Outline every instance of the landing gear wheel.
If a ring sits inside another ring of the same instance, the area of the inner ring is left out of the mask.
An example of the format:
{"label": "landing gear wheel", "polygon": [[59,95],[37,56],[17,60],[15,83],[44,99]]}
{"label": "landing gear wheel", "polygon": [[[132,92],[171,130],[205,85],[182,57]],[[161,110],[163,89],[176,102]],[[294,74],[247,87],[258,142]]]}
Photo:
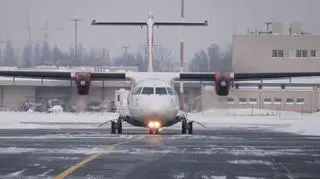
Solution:
{"label": "landing gear wheel", "polygon": [[115,122],[112,121],[111,124],[111,134],[115,134],[116,133]]}
{"label": "landing gear wheel", "polygon": [[122,122],[120,120],[118,123],[118,134],[122,134]]}
{"label": "landing gear wheel", "polygon": [[188,124],[189,124],[188,132],[189,134],[193,134],[193,122],[189,122]]}
{"label": "landing gear wheel", "polygon": [[182,122],[182,134],[186,134],[187,129],[187,125],[186,127],[185,122]]}

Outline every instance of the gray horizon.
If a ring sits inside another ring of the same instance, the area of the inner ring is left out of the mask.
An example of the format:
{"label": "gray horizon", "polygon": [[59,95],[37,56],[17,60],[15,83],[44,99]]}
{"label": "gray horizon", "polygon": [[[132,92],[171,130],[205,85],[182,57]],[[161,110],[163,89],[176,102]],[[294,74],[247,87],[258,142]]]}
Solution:
{"label": "gray horizon", "polygon": [[[129,46],[129,52],[141,51],[143,45],[146,41],[146,29],[138,27],[92,27],[90,22],[94,19],[106,21],[145,21],[149,12],[154,12],[155,19],[159,21],[180,21],[180,0],[137,0],[133,1],[125,0],[50,0],[45,1],[41,0],[2,0],[0,8],[0,19],[1,23],[0,34],[0,41],[11,40],[13,44],[14,48],[22,48],[25,43],[28,39],[28,32],[26,18],[26,14],[29,14],[32,34],[32,40],[44,40],[44,31],[40,30],[48,20],[49,28],[65,28],[62,31],[50,30],[48,40],[51,45],[57,44],[63,50],[68,50],[70,46],[74,47],[74,23],[68,19],[77,18],[83,19],[78,25],[78,42],[88,49],[105,47],[110,50],[113,57],[121,55],[124,51],[123,46]],[[248,28],[265,29],[265,22],[270,21],[276,21],[284,23],[283,33],[287,33],[289,24],[297,21],[302,22],[303,30],[315,34],[319,34],[320,30],[320,26],[312,20],[320,14],[317,10],[320,4],[318,0],[301,1],[301,0],[223,0],[203,0],[199,1],[185,0],[185,13],[184,22],[202,22],[208,19],[209,27],[187,27],[183,28],[184,33],[185,51],[185,60],[188,61],[193,57],[195,53],[210,46],[212,44],[217,44],[223,46],[232,42],[232,34],[236,33],[245,34]],[[171,57],[177,60],[179,59],[179,45],[181,38],[181,27],[155,27],[155,44],[161,44],[172,51]],[[4,43],[0,43],[0,48],[5,49]]]}

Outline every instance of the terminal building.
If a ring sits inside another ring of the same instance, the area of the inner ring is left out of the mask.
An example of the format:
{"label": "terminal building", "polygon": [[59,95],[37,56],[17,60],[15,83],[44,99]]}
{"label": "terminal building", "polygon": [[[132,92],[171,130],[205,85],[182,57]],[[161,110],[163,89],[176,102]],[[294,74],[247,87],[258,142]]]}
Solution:
{"label": "terminal building", "polygon": [[[233,53],[232,66],[233,72],[246,73],[281,72],[320,72],[320,35],[309,34],[303,31],[301,23],[293,23],[288,29],[288,31],[284,31],[282,23],[277,22],[267,23],[267,30],[248,30],[248,34],[239,34],[233,35]],[[257,85],[254,87],[240,87],[237,89],[232,89],[229,97],[219,97],[211,94],[212,92],[204,90],[202,94],[202,104],[203,108],[217,107],[228,108],[234,107],[245,108],[258,108],[307,112],[314,112],[320,110],[319,101],[319,94],[318,84],[320,84],[320,77],[318,78],[307,78],[279,80],[266,80],[262,83],[278,83],[280,86],[268,87],[263,86],[260,90]],[[281,83],[295,83],[294,87],[281,88]],[[254,83],[261,83],[261,80]]]}

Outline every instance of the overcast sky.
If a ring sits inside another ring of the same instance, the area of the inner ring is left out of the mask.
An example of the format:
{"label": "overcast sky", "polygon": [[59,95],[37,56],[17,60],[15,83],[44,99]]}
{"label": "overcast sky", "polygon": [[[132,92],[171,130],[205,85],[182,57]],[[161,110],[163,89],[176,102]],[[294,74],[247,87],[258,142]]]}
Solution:
{"label": "overcast sky", "polygon": [[[51,44],[57,44],[61,47],[68,48],[74,43],[74,24],[68,20],[76,17],[84,20],[79,23],[78,34],[78,38],[85,47],[106,47],[112,51],[111,55],[114,56],[120,55],[123,51],[122,46],[130,46],[129,51],[137,51],[146,41],[146,30],[139,27],[92,27],[90,23],[92,19],[111,21],[145,21],[149,12],[154,12],[155,19],[159,21],[180,21],[180,0],[0,0],[0,40],[12,40],[15,47],[21,46],[28,38],[28,34],[26,20],[26,14],[29,13],[31,25],[32,36],[32,40],[44,40],[44,32],[40,30],[48,20],[49,24],[49,28],[64,28],[64,31],[50,31],[49,36],[49,40]],[[308,32],[315,33],[320,33],[320,25],[317,18],[320,14],[319,8],[320,4],[320,0],[310,0],[306,1],[300,0],[185,0],[185,21],[201,21],[208,20],[209,27],[184,27],[185,51],[186,60],[192,58],[195,52],[207,47],[211,44],[216,43],[222,45],[232,43],[232,33],[246,33],[247,28],[265,28],[264,22],[269,21],[279,21],[284,23],[284,31],[287,31],[289,24],[295,21],[299,21],[303,23],[303,29]],[[177,27],[160,27],[155,34],[155,43],[160,43],[164,46],[172,50],[172,55],[175,59],[179,57],[179,44],[181,37],[181,28]],[[5,47],[1,43],[0,47]]]}

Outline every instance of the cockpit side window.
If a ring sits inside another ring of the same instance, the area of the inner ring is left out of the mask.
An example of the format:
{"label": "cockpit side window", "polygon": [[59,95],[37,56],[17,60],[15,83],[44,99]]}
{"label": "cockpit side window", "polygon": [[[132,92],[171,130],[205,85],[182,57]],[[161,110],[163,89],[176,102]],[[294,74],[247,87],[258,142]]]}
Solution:
{"label": "cockpit side window", "polygon": [[134,91],[134,95],[140,94],[142,90],[142,89],[143,88],[139,87]]}
{"label": "cockpit side window", "polygon": [[167,95],[167,91],[166,88],[162,87],[158,87],[155,89],[156,93],[155,94],[163,95]]}
{"label": "cockpit side window", "polygon": [[170,88],[166,88],[169,95],[173,95],[173,90]]}
{"label": "cockpit side window", "polygon": [[152,87],[144,87],[142,91],[142,95],[143,94],[147,95],[154,94],[154,88]]}

